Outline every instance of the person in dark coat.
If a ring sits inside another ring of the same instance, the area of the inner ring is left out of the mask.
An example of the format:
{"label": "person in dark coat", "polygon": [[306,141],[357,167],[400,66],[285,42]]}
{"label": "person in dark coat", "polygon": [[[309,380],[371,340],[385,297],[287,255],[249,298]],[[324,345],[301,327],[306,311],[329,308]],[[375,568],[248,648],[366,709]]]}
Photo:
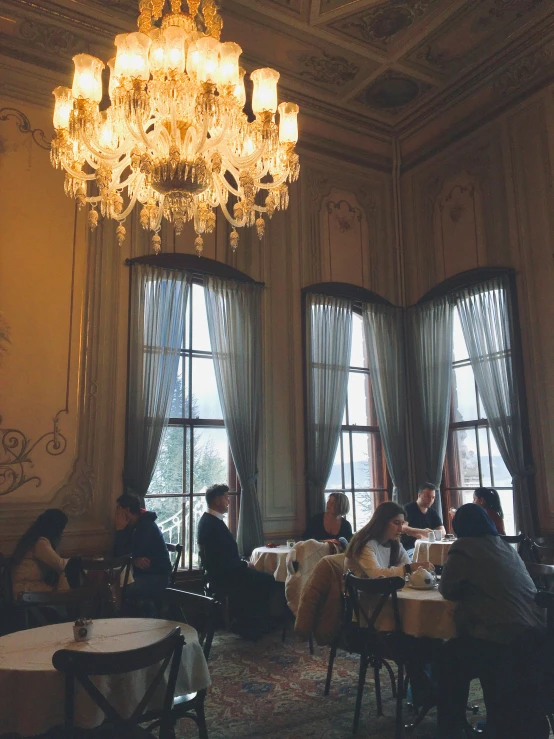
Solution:
{"label": "person in dark coat", "polygon": [[128,585],[124,595],[125,599],[155,598],[170,584],[171,564],[167,547],[162,534],[156,523],[157,513],[142,509],[140,501],[136,496],[126,493],[117,498],[116,520],[115,518],[116,531],[113,554],[116,557],[128,554],[132,556],[134,582]]}
{"label": "person in dark coat", "polygon": [[278,595],[277,585],[272,575],[257,570],[240,556],[236,540],[224,521],[224,517],[229,507],[228,485],[216,484],[208,487],[205,495],[208,511],[203,514],[198,524],[198,541],[202,566],[215,593],[221,593],[229,595],[231,610],[243,625],[270,618],[271,603]]}
{"label": "person in dark coat", "polygon": [[443,571],[439,589],[444,598],[456,602],[455,618],[458,636],[445,644],[438,667],[438,723],[440,739],[464,738],[465,715],[470,679],[480,677],[487,711],[487,739],[546,739],[548,732],[545,716],[533,709],[533,691],[526,691],[520,680],[530,655],[544,639],[544,613],[534,604],[536,589],[518,553],[500,538],[496,528],[482,506],[467,503],[457,511],[453,520],[453,528],[458,538],[451,547]]}

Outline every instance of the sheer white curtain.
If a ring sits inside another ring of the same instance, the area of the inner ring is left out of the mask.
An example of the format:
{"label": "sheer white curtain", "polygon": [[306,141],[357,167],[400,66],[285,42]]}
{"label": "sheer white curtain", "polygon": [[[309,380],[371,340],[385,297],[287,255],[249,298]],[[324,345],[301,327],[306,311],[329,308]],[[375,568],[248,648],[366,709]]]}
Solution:
{"label": "sheer white curtain", "polygon": [[404,309],[386,305],[363,303],[362,308],[365,340],[367,344],[372,387],[378,423],[388,468],[393,484],[393,499],[403,505],[411,500],[407,455],[406,420],[407,401],[404,333],[405,313]]}
{"label": "sheer white curtain", "polygon": [[504,463],[512,476],[517,527],[530,537],[534,534],[534,528],[529,499],[528,480],[533,473],[533,467],[525,461],[521,420],[520,382],[513,356],[513,310],[509,277],[502,276],[464,289],[457,294],[457,305],[461,324],[477,386],[493,434]]}
{"label": "sheer white curtain", "polygon": [[306,475],[308,483],[308,512],[310,517],[325,509],[323,492],[331,471],[337,448],[347,395],[352,336],[352,303],[348,299],[308,293],[306,300],[307,430],[307,456]]}
{"label": "sheer white curtain", "polygon": [[192,277],[185,272],[134,263],[132,267],[131,289],[129,371],[126,449],[123,478],[127,489],[144,498],[150,484],[157,456],[162,433],[167,424],[170,405],[176,382],[180,348],[182,344],[186,305]]}
{"label": "sheer white curtain", "polygon": [[256,485],[261,413],[261,366],[262,362],[261,341],[261,306],[262,286],[254,283],[239,282],[207,276],[204,281],[208,325],[212,349],[217,387],[232,455],[241,485],[241,500],[237,538],[239,550],[246,554],[263,543],[263,526]]}
{"label": "sheer white curtain", "polygon": [[[445,296],[415,306],[409,309],[410,340],[413,376],[420,413],[422,447],[425,481],[440,487],[447,442],[450,417],[453,344],[453,314],[450,296]],[[440,502],[437,495],[435,506],[440,515]]]}

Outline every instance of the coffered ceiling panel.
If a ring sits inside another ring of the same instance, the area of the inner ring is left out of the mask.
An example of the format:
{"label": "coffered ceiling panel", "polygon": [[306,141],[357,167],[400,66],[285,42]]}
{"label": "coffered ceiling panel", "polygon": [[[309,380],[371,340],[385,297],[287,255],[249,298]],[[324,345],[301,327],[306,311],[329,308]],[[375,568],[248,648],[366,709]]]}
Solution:
{"label": "coffered ceiling panel", "polygon": [[393,70],[389,70],[373,81],[355,97],[354,102],[364,106],[373,111],[378,111],[394,118],[416,106],[420,98],[433,88],[431,85]]}

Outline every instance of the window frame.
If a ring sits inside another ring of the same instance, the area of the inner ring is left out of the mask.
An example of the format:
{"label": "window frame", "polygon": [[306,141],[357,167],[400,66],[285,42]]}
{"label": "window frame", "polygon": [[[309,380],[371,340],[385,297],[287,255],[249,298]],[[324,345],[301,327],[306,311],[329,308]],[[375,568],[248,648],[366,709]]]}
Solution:
{"label": "window frame", "polygon": [[[356,492],[372,492],[374,496],[374,507],[391,498],[392,492],[392,484],[385,457],[378,425],[374,426],[361,426],[348,424],[341,425],[338,447],[341,455],[341,476],[342,488],[325,488],[323,492],[324,498],[333,492],[344,492],[352,497],[352,507],[353,531],[357,530],[356,524],[355,497]],[[304,416],[304,424],[307,429],[308,411],[308,380],[306,311],[308,294],[317,294],[345,298],[353,302],[353,310],[361,315],[362,311],[361,303],[376,303],[391,306],[390,302],[383,297],[365,288],[347,283],[335,282],[325,282],[311,285],[302,289],[302,330],[303,364]],[[379,442],[382,464],[385,474],[386,488],[356,488],[354,484],[354,476],[352,458],[352,432],[376,434]],[[344,433],[348,434],[349,443],[350,463],[344,462],[343,437]],[[349,377],[352,371],[367,374],[371,379],[371,372],[369,368],[364,368],[349,366]],[[350,464],[350,487],[345,487],[346,478],[344,466]],[[304,441],[305,461],[308,454],[308,443],[307,434],[304,434]],[[345,408],[346,419],[348,422],[348,395]],[[305,499],[308,503],[308,486],[306,482],[305,493]]]}
{"label": "window frame", "polygon": [[[192,574],[199,572],[199,568],[193,566],[193,503],[195,498],[202,497],[193,492],[194,461],[190,453],[194,443],[194,430],[198,428],[225,428],[224,419],[192,418],[192,394],[188,393],[189,415],[181,417],[169,417],[168,427],[183,428],[183,489],[181,493],[155,494],[146,495],[145,500],[160,498],[178,498],[182,500],[182,517],[184,522],[187,504],[189,509],[188,524],[188,549],[184,550],[179,570]],[[233,267],[211,259],[190,254],[174,253],[162,253],[157,255],[149,255],[126,260],[125,264],[132,267],[133,264],[145,264],[173,270],[183,270],[191,273],[193,283],[203,285],[205,275],[219,278],[258,284],[254,279]],[[229,486],[230,504],[228,516],[228,523],[230,530],[236,532],[240,507],[240,484],[229,446],[227,481]],[[191,347],[181,349],[180,355],[184,361],[188,357],[188,387],[192,388],[193,357],[213,357],[211,352],[193,349],[191,340]],[[185,334],[192,336],[193,310],[187,311]],[[186,453],[191,457],[187,476]],[[128,353],[127,377],[129,377],[130,350]],[[128,335],[130,341],[130,317],[131,313],[129,309],[129,330]],[[189,302],[192,307],[192,284]],[[186,530],[182,523],[181,535]],[[131,298],[131,291],[129,291],[129,305]],[[185,486],[190,489],[185,493]],[[192,431],[187,434],[187,428]],[[129,284],[131,287],[131,274]]]}
{"label": "window frame", "polygon": [[[454,301],[456,294],[464,288],[477,285],[499,277],[507,277],[512,311],[511,337],[512,341],[512,358],[515,376],[518,382],[524,458],[526,467],[533,468],[533,462],[529,426],[529,417],[523,361],[523,353],[516,280],[516,272],[513,268],[495,267],[483,267],[465,271],[449,278],[430,289],[417,303],[418,305],[439,297],[448,296]],[[447,530],[452,531],[449,509],[459,507],[463,502],[463,491],[468,489],[451,485],[457,474],[456,469],[457,463],[452,432],[462,428],[488,428],[489,456],[490,454],[490,435],[492,430],[487,419],[477,419],[477,421],[459,422],[450,421],[440,490],[443,520]],[[536,523],[538,519],[536,487],[534,476],[529,476],[528,486],[532,512]],[[453,355],[452,368],[470,363],[469,359],[455,363]],[[451,420],[453,411],[453,394],[451,390]],[[475,382],[477,403],[481,403]],[[481,479],[481,463],[478,457],[479,473]],[[518,507],[514,499],[514,516]],[[498,490],[507,490],[501,486]],[[479,441],[477,433],[477,445]]]}

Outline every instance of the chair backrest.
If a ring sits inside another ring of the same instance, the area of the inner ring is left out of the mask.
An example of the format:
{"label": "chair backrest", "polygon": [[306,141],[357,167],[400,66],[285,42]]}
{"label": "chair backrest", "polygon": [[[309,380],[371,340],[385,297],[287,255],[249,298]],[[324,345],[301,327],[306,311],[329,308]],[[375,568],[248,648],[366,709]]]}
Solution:
{"label": "chair backrest", "polygon": [[124,573],[122,587],[125,587],[128,583],[131,567],[132,557],[130,554],[115,558],[89,558],[83,557],[81,561],[83,571],[103,571],[108,573],[108,579],[111,585],[121,578],[121,573]]}
{"label": "chair backrest", "polygon": [[40,611],[41,608],[66,606],[69,620],[82,616],[103,616],[104,607],[111,597],[110,589],[106,586],[91,586],[89,587],[77,588],[65,591],[27,592],[19,593],[16,602],[17,607],[24,610],[25,628],[29,627],[28,612],[33,609]]}
{"label": "chair backrest", "polygon": [[162,601],[163,615],[167,618],[185,623],[196,629],[199,641],[203,648],[205,658],[208,660],[213,639],[217,614],[220,605],[214,598],[187,591],[168,588],[163,592]]}
{"label": "chair backrest", "polygon": [[[389,598],[391,599],[394,622],[394,630],[400,632],[402,628],[398,606],[397,591],[404,587],[405,583],[402,577],[379,578],[372,579],[357,577],[349,570],[345,577],[346,598],[350,608],[359,625],[370,630],[376,631],[375,624]],[[373,598],[360,598],[360,594],[367,596],[376,596]]]}
{"label": "chair backrest", "polygon": [[0,597],[6,601],[13,601],[13,592],[11,571],[12,569],[12,559],[11,557],[0,554]]}
{"label": "chair backrest", "polygon": [[550,634],[554,636],[554,593],[540,590],[535,597],[535,602],[541,607],[545,608],[547,612],[547,627]]}
{"label": "chair backrest", "polygon": [[554,564],[554,547],[551,539],[544,537],[538,537],[531,542],[532,561],[544,564]]}
{"label": "chair backrest", "polygon": [[175,585],[176,577],[181,560],[182,557],[183,547],[181,544],[166,544],[168,552],[176,554],[175,555],[172,568],[171,580],[171,584],[172,588]]}
{"label": "chair backrest", "polygon": [[[65,730],[70,735],[74,727],[75,709],[75,682],[79,682],[92,699],[104,713],[108,721],[114,724],[119,736],[131,736],[130,728],[140,723],[148,709],[149,703],[162,682],[165,673],[169,666],[169,674],[164,697],[163,706],[160,712],[160,736],[164,735],[171,724],[170,714],[184,641],[180,628],[176,627],[163,639],[151,645],[123,652],[99,653],[69,650],[60,650],[54,653],[52,660],[53,666],[65,675]],[[113,706],[108,699],[90,679],[91,676],[117,675],[144,669],[158,664],[157,671],[131,716],[125,719]]]}

